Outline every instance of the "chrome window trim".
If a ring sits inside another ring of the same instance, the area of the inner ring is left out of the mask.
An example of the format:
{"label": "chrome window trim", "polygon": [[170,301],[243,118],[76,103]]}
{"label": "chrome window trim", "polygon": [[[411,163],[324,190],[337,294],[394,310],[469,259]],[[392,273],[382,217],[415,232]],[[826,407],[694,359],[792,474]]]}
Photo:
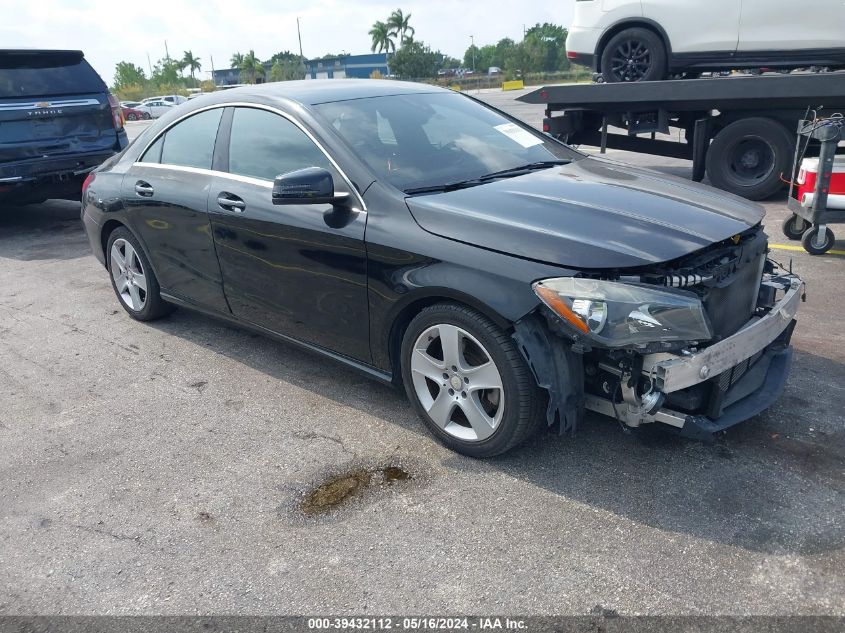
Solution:
{"label": "chrome window trim", "polygon": [[268,180],[239,175],[221,171],[180,165],[143,162],[135,162],[132,166],[149,167],[159,169],[171,170],[226,178],[272,189],[273,182]]}
{"label": "chrome window trim", "polygon": [[170,129],[182,121],[196,114],[213,109],[231,107],[244,107],[264,110],[281,116],[296,126],[315,144],[341,176],[350,191],[358,200],[362,211],[366,212],[367,208],[362,196],[347,175],[319,141],[306,127],[289,114],[280,109],[262,104],[237,101],[211,105],[196,109],[178,118],[157,133],[143,148],[133,166],[152,166],[218,176],[272,188],[273,181],[213,170],[175,165],[163,163],[147,163],[140,160],[154,143]]}

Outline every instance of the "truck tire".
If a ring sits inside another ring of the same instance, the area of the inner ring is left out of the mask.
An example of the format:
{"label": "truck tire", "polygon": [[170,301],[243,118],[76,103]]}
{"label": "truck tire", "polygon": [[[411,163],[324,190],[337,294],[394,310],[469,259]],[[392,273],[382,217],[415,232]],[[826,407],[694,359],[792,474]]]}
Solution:
{"label": "truck tire", "polygon": [[784,126],[775,120],[761,117],[752,117],[733,122],[717,133],[707,151],[706,168],[711,183],[716,187],[752,200],[761,200],[771,196],[781,189],[784,184],[781,178],[782,174],[790,174],[794,141]]}
{"label": "truck tire", "polygon": [[665,79],[667,74],[667,63],[666,48],[661,38],[654,32],[645,28],[636,27],[623,30],[611,38],[604,47],[601,53],[601,75],[607,83],[621,82],[654,81]]}

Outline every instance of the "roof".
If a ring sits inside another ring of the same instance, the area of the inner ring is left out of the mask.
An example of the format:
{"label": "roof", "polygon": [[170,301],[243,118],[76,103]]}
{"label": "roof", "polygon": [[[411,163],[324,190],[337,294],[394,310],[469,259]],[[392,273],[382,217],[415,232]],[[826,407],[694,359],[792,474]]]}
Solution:
{"label": "roof", "polygon": [[317,79],[311,80],[286,81],[252,85],[220,91],[213,93],[216,102],[234,101],[250,97],[260,97],[265,99],[294,101],[304,105],[310,105],[345,100],[403,94],[443,92],[445,89],[426,84],[391,80],[361,79]]}

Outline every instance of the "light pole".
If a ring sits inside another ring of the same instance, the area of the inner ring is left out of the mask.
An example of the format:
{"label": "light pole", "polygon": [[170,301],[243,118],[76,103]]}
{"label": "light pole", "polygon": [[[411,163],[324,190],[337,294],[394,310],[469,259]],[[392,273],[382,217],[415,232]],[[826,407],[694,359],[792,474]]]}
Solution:
{"label": "light pole", "polygon": [[474,35],[471,35],[471,40],[472,62],[472,68],[473,74],[475,71],[475,52],[474,39]]}

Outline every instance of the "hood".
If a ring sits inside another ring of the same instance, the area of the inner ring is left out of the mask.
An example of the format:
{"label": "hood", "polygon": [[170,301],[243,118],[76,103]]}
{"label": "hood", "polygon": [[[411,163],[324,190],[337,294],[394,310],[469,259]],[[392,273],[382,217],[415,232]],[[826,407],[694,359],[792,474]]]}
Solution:
{"label": "hood", "polygon": [[424,230],[443,237],[525,258],[572,268],[591,269],[634,267],[673,260],[745,231],[762,220],[765,212],[761,206],[725,192],[678,178],[604,159],[584,158],[569,164],[451,192],[406,198],[412,216]]}

